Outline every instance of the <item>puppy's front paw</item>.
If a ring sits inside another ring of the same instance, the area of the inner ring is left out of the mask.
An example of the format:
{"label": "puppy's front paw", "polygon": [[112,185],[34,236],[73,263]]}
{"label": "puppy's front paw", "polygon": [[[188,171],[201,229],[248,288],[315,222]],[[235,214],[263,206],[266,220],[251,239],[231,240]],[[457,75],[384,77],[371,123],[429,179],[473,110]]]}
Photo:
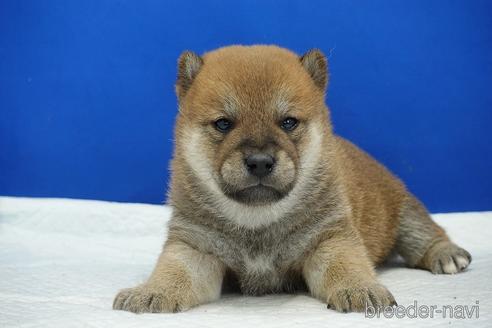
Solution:
{"label": "puppy's front paw", "polygon": [[329,296],[327,301],[329,309],[333,309],[340,312],[363,312],[367,306],[371,306],[375,308],[380,308],[388,306],[393,306],[397,304],[392,294],[382,285],[378,283],[373,283],[366,286],[343,287],[335,288]]}
{"label": "puppy's front paw", "polygon": [[113,304],[113,309],[118,310],[123,310],[136,313],[151,312],[178,312],[186,310],[192,307],[194,304],[189,294],[185,291],[180,292],[171,290],[166,290],[162,288],[150,286],[144,284],[133,288],[124,289],[119,292],[115,298]]}
{"label": "puppy's front paw", "polygon": [[435,274],[452,274],[460,272],[466,269],[471,262],[471,256],[469,252],[458,246],[448,241],[444,241],[434,245],[428,250],[423,259],[421,266]]}

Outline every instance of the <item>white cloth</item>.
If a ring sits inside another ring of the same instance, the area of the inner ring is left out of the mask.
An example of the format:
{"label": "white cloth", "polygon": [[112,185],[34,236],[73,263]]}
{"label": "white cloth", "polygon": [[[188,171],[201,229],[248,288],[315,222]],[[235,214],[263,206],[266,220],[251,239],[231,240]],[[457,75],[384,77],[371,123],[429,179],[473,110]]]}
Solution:
{"label": "white cloth", "polygon": [[478,300],[479,318],[464,319],[446,318],[435,314],[433,319],[407,318],[402,319],[366,318],[364,313],[341,314],[327,309],[324,304],[306,295],[272,295],[261,297],[248,297],[228,294],[217,302],[200,306],[187,312],[175,314],[139,314],[112,310],[112,301],[119,289],[134,286],[147,278],[154,265],[166,235],[166,224],[171,210],[165,206],[117,203],[97,201],[0,197],[0,327],[256,327],[314,327],[395,326],[414,326],[459,325],[491,327],[492,293],[492,212],[441,214],[434,215],[434,219],[446,229],[454,241],[468,250],[473,255],[473,261],[467,272],[454,275],[434,275],[426,271],[410,269],[398,264],[389,264],[378,270],[380,281],[388,287],[400,305],[407,306],[414,304],[441,307],[445,305],[461,305],[474,306]]}

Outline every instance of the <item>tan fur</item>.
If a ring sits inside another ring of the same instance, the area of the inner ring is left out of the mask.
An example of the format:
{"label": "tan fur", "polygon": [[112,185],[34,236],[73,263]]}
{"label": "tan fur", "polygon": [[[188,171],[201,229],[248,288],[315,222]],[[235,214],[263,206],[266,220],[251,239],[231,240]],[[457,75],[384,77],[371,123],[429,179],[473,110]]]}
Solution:
{"label": "tan fur", "polygon": [[[183,53],[178,62],[178,78],[176,87],[179,103],[172,181],[169,198],[174,213],[169,226],[169,238],[149,281],[140,286],[120,292],[114,301],[114,308],[138,312],[169,312],[183,310],[218,298],[226,272],[244,293],[253,295],[295,290],[304,286],[316,297],[338,311],[362,311],[366,305],[381,306],[395,305],[395,301],[390,292],[377,281],[374,269],[395,248],[412,267],[420,267],[436,273],[456,273],[466,268],[471,260],[469,253],[452,243],[443,230],[432,221],[423,205],[383,166],[353,144],[333,134],[324,95],[328,79],[326,57],[318,50],[313,50],[300,57],[288,50],[272,46],[232,47],[220,48],[201,57],[190,52]],[[275,158],[275,169],[261,180],[249,173],[244,159],[259,152]],[[219,132],[213,123],[225,117],[233,124],[231,131]],[[282,121],[289,117],[295,117],[299,122],[291,132],[281,128]]]}
{"label": "tan fur", "polygon": [[147,282],[137,287],[122,290],[116,297],[113,304],[114,309],[124,309],[134,312],[176,312],[186,310],[193,306],[216,300],[220,297],[220,288],[225,270],[224,265],[217,259],[211,255],[201,253],[178,241],[168,240],[153,272]]}

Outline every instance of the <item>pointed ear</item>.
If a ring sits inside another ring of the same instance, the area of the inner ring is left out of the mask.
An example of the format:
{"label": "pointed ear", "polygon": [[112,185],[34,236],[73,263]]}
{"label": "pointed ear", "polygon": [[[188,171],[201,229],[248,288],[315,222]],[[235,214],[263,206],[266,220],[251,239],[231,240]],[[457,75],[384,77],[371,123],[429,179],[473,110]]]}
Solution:
{"label": "pointed ear", "polygon": [[302,56],[300,57],[300,61],[303,66],[309,74],[317,86],[324,91],[326,89],[328,81],[327,60],[324,54],[318,49],[311,49]]}
{"label": "pointed ear", "polygon": [[178,60],[178,70],[176,86],[176,92],[179,100],[181,100],[184,96],[191,86],[193,81],[197,75],[203,64],[203,60],[200,56],[193,52],[189,51],[184,51],[180,56]]}

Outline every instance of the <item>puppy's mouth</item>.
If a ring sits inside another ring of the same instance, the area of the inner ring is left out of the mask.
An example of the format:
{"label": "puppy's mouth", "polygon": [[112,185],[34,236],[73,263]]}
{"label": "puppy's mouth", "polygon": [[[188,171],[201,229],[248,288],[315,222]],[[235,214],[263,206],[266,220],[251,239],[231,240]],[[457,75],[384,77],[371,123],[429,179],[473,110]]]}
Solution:
{"label": "puppy's mouth", "polygon": [[262,205],[278,201],[284,197],[285,197],[286,193],[280,191],[270,186],[260,183],[238,190],[225,192],[226,196],[238,202],[253,205]]}

